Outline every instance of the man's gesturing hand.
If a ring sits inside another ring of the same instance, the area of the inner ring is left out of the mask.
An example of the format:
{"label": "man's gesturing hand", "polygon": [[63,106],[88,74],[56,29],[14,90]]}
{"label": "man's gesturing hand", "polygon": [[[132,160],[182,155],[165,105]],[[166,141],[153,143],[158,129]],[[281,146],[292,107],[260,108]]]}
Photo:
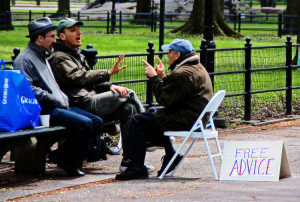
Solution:
{"label": "man's gesturing hand", "polygon": [[156,71],[154,69],[147,61],[143,60],[142,61],[146,66],[145,71],[145,75],[149,78],[153,77],[153,76],[157,75]]}
{"label": "man's gesturing hand", "polygon": [[126,68],[126,65],[125,65],[121,67],[119,67],[120,63],[125,56],[124,55],[120,55],[118,58],[117,62],[115,63],[113,67],[109,70],[108,71],[109,76],[111,76],[116,73],[117,73],[122,70]]}
{"label": "man's gesturing hand", "polygon": [[162,62],[158,56],[157,59],[159,63],[159,65],[157,64],[155,64],[155,68],[154,68],[158,76],[162,79],[165,77],[165,68],[163,64],[162,63]]}

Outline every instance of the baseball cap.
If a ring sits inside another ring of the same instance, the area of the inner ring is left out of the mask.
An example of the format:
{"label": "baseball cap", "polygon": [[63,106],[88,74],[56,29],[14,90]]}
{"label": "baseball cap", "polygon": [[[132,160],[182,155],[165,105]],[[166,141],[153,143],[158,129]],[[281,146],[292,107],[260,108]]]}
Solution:
{"label": "baseball cap", "polygon": [[73,26],[76,25],[82,25],[84,24],[80,21],[77,21],[71,18],[64,18],[66,19],[61,19],[63,20],[59,21],[57,31],[57,35],[62,32],[64,28],[68,28]]}
{"label": "baseball cap", "polygon": [[162,45],[161,48],[163,50],[173,50],[177,52],[179,52],[183,54],[187,54],[192,52],[193,50],[194,52],[194,49],[192,45],[188,40],[184,39],[176,39],[170,44]]}

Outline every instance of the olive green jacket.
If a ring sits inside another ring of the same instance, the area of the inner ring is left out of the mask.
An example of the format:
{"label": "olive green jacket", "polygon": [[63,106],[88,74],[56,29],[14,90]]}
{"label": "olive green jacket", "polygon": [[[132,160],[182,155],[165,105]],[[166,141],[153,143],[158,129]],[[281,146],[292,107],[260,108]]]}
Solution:
{"label": "olive green jacket", "polygon": [[170,130],[190,130],[202,111],[213,95],[212,83],[209,75],[204,67],[200,63],[199,58],[195,53],[191,53],[183,58],[165,77],[162,81],[157,75],[151,78],[153,86],[153,91],[157,102],[165,108],[159,110],[155,112],[155,116],[160,125],[165,131]]}

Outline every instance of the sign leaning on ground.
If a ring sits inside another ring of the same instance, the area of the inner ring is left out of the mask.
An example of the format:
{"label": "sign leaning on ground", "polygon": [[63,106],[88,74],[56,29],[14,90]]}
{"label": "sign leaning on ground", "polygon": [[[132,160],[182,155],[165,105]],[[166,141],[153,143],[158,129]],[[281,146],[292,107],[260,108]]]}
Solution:
{"label": "sign leaning on ground", "polygon": [[279,181],[279,177],[287,177],[291,176],[290,170],[284,145],[282,141],[237,141],[233,142],[225,142],[224,145],[223,158],[221,168],[220,180],[247,181]]}

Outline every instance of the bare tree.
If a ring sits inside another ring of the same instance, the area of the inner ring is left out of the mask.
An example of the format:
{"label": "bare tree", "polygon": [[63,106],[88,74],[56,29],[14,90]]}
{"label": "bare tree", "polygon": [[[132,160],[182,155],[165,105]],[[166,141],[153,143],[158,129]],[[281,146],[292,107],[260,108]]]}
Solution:
{"label": "bare tree", "polygon": [[[176,32],[181,32],[191,34],[203,34],[204,19],[205,11],[205,0],[194,0],[193,9],[189,19],[187,23],[184,24],[184,25],[173,30],[171,32],[175,33]],[[214,0],[214,8],[213,19],[214,31],[214,35],[219,36],[241,37],[244,36],[239,33],[235,32],[226,22],[224,18],[223,12],[224,8],[224,1],[222,0]]]}
{"label": "bare tree", "polygon": [[0,3],[0,30],[10,30],[14,29],[11,22],[10,5],[10,0],[1,0]]}
{"label": "bare tree", "polygon": [[36,0],[36,5],[39,6],[40,6],[40,0]]}

